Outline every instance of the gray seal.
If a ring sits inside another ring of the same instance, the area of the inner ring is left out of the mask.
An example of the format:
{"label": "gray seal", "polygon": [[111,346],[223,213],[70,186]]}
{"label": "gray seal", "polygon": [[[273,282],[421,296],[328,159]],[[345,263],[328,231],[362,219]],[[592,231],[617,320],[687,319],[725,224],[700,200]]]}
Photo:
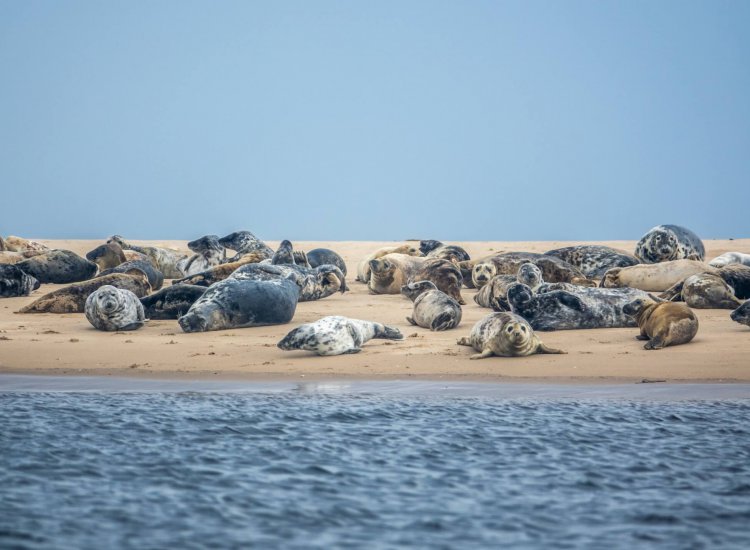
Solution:
{"label": "gray seal", "polygon": [[647,350],[655,350],[670,346],[684,344],[690,342],[697,333],[699,326],[698,319],[692,310],[684,303],[662,302],[647,297],[635,300],[624,307],[625,313],[634,317],[640,330],[640,334],[635,339],[648,341],[643,347]]}
{"label": "gray seal", "polygon": [[703,261],[705,257],[705,249],[701,240],[695,233],[681,226],[667,224],[654,227],[641,238],[636,245],[635,256],[645,263],[650,264],[683,259]]}
{"label": "gray seal", "polygon": [[173,279],[185,276],[180,266],[184,264],[188,259],[187,255],[174,250],[161,247],[145,246],[138,246],[128,243],[121,236],[115,235],[108,239],[108,243],[113,242],[118,243],[127,254],[128,250],[143,254],[149,258],[157,269],[163,273],[166,278]]}
{"label": "gray seal", "polygon": [[252,232],[243,230],[231,233],[219,239],[219,244],[226,248],[236,252],[235,256],[228,259],[227,262],[234,262],[238,261],[245,255],[250,253],[262,256],[261,259],[269,259],[273,256],[274,252],[266,243],[259,239]]}
{"label": "gray seal", "polygon": [[730,318],[734,321],[738,323],[746,325],[750,328],[750,300],[743,303],[743,305],[739,307],[731,313]]}
{"label": "gray seal", "polygon": [[347,270],[346,263],[340,255],[331,249],[323,248],[317,248],[307,252],[306,254],[307,260],[312,268],[318,267],[322,265],[334,265],[340,269],[345,276],[347,275]]}
{"label": "gray seal", "polygon": [[462,311],[461,306],[457,301],[440,290],[431,281],[419,281],[402,286],[401,293],[413,301],[413,311],[411,316],[405,319],[411,324],[435,331],[449,330],[458,326],[462,318]]}
{"label": "gray seal", "polygon": [[445,259],[456,264],[463,261],[468,261],[471,259],[466,250],[459,246],[455,245],[448,245],[436,240],[421,240],[419,248],[421,253],[427,257],[441,259]]}
{"label": "gray seal", "polygon": [[163,285],[164,279],[164,275],[154,267],[150,261],[140,260],[132,260],[120,264],[115,267],[100,272],[97,276],[98,277],[109,275],[115,273],[127,273],[135,269],[141,271],[147,275],[149,284],[151,285],[152,290],[159,290]]}
{"label": "gray seal", "polygon": [[34,290],[40,287],[39,281],[26,273],[21,269],[15,265],[6,265],[0,264],[0,298],[27,296]]}
{"label": "gray seal", "polygon": [[496,311],[510,311],[510,307],[507,301],[507,289],[518,281],[517,276],[509,275],[496,275],[486,284],[482,286],[474,296],[474,301],[481,307],[490,308]]}
{"label": "gray seal", "polygon": [[516,275],[517,281],[528,286],[535,292],[544,282],[543,275],[541,269],[534,264],[529,262],[530,263],[525,263],[520,266]]}
{"label": "gray seal", "polygon": [[587,279],[579,269],[564,261],[554,256],[525,252],[511,252],[498,254],[473,262],[461,262],[458,267],[463,268],[472,267],[471,275],[473,284],[476,288],[480,288],[496,275],[504,274],[516,276],[521,265],[528,263],[533,263],[542,271],[543,279],[549,282],[568,282],[593,287],[596,283]]}
{"label": "gray seal", "polygon": [[670,301],[684,301],[689,307],[699,309],[735,309],[743,303],[736,297],[733,289],[720,275],[709,273],[702,273],[687,277],[660,295],[659,298]]}
{"label": "gray seal", "polygon": [[121,289],[108,285],[101,287],[88,296],[85,305],[85,314],[87,319],[96,329],[104,331],[123,331],[134,330],[142,327],[146,320],[143,308],[137,296],[128,290]]}
{"label": "gray seal", "polygon": [[96,273],[99,267],[94,263],[89,261],[68,250],[52,250],[16,263],[16,266],[35,278],[41,283],[48,283],[63,284],[83,281],[92,278]]}
{"label": "gray seal", "polygon": [[546,252],[545,255],[555,256],[579,269],[587,278],[600,280],[608,270],[617,267],[626,267],[638,264],[639,260],[633,255],[621,250],[601,245],[580,245],[555,249]]}
{"label": "gray seal", "polygon": [[538,353],[545,354],[563,354],[567,352],[546,346],[535,334],[528,322],[516,314],[504,312],[496,312],[486,316],[474,325],[469,337],[464,337],[457,341],[458,345],[471,346],[480,353],[472,355],[469,359],[480,359],[492,356],[511,357],[532,355]]}
{"label": "gray seal", "polygon": [[86,259],[97,264],[101,270],[113,268],[128,261],[122,248],[117,242],[110,242],[105,244],[101,245],[90,251],[86,255]]}
{"label": "gray seal", "polygon": [[739,252],[727,252],[711,260],[708,265],[719,268],[733,264],[739,264],[750,267],[750,254],[747,254]]}
{"label": "gray seal", "polygon": [[187,277],[207,270],[222,263],[226,258],[226,250],[219,242],[219,237],[216,235],[207,235],[198,239],[188,242],[188,248],[195,253],[194,255],[182,263],[178,264],[180,269]]}
{"label": "gray seal", "polygon": [[300,288],[299,301],[303,302],[317,300],[328,297],[338,292],[344,293],[347,289],[343,273],[336,266],[328,265],[323,265],[313,269],[295,265],[247,264],[234,271],[229,278],[248,280],[266,281],[291,278]]}
{"label": "gray seal", "polygon": [[288,323],[294,316],[299,296],[299,287],[291,279],[278,279],[261,281],[231,278],[231,277],[210,286],[201,297],[195,301],[186,314],[177,319],[184,332],[197,332],[221,330],[237,328],[274,325]]}
{"label": "gray seal", "polygon": [[168,287],[148,296],[141,297],[140,300],[146,315],[149,319],[159,320],[168,319],[177,319],[186,314],[195,301],[196,301],[207,291],[206,287],[186,284],[179,284]]}
{"label": "gray seal", "polygon": [[361,346],[372,338],[395,340],[404,339],[399,330],[379,323],[364,320],[352,319],[341,316],[328,316],[312,323],[304,324],[290,331],[278,344],[279,348],[286,351],[297,350],[311,351],[319,355],[328,356],[357,353],[361,351]]}

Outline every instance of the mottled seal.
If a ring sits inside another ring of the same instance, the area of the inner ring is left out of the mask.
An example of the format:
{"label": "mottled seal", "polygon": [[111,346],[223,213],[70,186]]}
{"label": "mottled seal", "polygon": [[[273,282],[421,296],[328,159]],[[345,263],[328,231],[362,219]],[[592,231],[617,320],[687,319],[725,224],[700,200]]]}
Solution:
{"label": "mottled seal", "polygon": [[684,259],[703,261],[705,257],[705,248],[700,238],[693,232],[683,227],[675,225],[660,225],[653,228],[638,241],[634,255],[644,263],[649,264]]}
{"label": "mottled seal", "polygon": [[53,291],[39,298],[30,304],[22,308],[18,313],[84,313],[87,299],[92,293],[104,286],[111,286],[123,290],[127,290],[133,293],[138,297],[146,296],[151,290],[146,274],[139,270],[134,269],[126,273],[115,273],[73,284],[64,288]]}
{"label": "mottled seal", "polygon": [[563,354],[567,352],[546,346],[535,334],[528,322],[516,314],[504,312],[496,312],[486,316],[474,325],[468,338],[464,337],[457,341],[458,345],[470,346],[480,353],[472,355],[469,359],[480,359],[492,356],[510,357],[531,355],[539,353],[545,354]]}
{"label": "mottled seal", "polygon": [[741,299],[750,299],[750,267],[740,264],[730,264],[719,269],[719,274],[726,283],[733,288],[735,296]]}
{"label": "mottled seal", "polygon": [[750,299],[741,306],[735,310],[731,313],[730,318],[734,321],[738,323],[746,325],[750,327]]}
{"label": "mottled seal", "polygon": [[34,290],[39,288],[40,284],[37,279],[29,275],[15,265],[0,265],[0,298],[27,296]]}
{"label": "mottled seal", "polygon": [[334,265],[340,269],[345,276],[347,275],[347,270],[346,263],[340,255],[331,249],[323,248],[317,248],[307,252],[306,254],[310,267],[314,268],[323,265]]}
{"label": "mottled seal", "polygon": [[530,287],[533,292],[536,292],[539,287],[544,283],[543,275],[541,269],[532,263],[524,263],[519,268],[516,277],[519,282],[525,284]]}
{"label": "mottled seal", "polygon": [[457,301],[440,290],[431,281],[417,281],[403,286],[400,292],[414,302],[412,316],[405,318],[410,324],[415,325],[435,331],[449,330],[458,326],[462,317],[462,310],[460,305]]}
{"label": "mottled seal", "polygon": [[599,280],[608,270],[617,267],[626,267],[638,264],[639,260],[633,255],[627,252],[606,246],[598,245],[580,245],[554,249],[546,252],[545,255],[555,256],[579,269],[587,278]]}
{"label": "mottled seal", "polygon": [[496,311],[510,311],[510,307],[507,301],[507,289],[518,281],[517,276],[509,275],[496,275],[486,284],[482,286],[474,296],[474,300],[480,307],[491,308]]}
{"label": "mottled seal", "polygon": [[299,302],[318,300],[330,296],[337,292],[346,292],[345,277],[338,267],[331,265],[323,265],[316,268],[306,268],[296,265],[283,264],[279,265],[257,263],[245,265],[237,269],[229,278],[262,281],[291,278],[300,288]]}
{"label": "mottled seal", "polygon": [[220,264],[226,259],[226,250],[219,242],[219,237],[216,235],[207,235],[189,242],[187,247],[196,254],[178,264],[180,269],[187,277],[204,271]]}
{"label": "mottled seal", "polygon": [[299,296],[299,288],[296,283],[289,279],[280,279],[261,281],[231,278],[231,277],[210,286],[201,297],[195,301],[186,314],[178,318],[178,322],[184,332],[198,332],[281,324],[288,323],[294,316]]}
{"label": "mottled seal", "polygon": [[460,292],[462,283],[462,276],[457,266],[447,260],[416,257],[403,254],[389,254],[378,259],[370,260],[370,279],[367,286],[373,294],[397,294],[401,292],[401,287],[412,282],[426,280],[433,282],[437,288],[455,299],[460,304],[465,304]]}
{"label": "mottled seal", "polygon": [[404,245],[385,247],[381,248],[366,256],[358,265],[356,280],[367,284],[370,279],[370,261],[376,259],[382,258],[384,256],[392,253],[399,254],[403,254],[411,256],[420,256],[421,254],[419,250],[415,247],[410,245],[404,244]]}
{"label": "mottled seal", "polygon": [[147,318],[156,320],[169,319],[177,319],[187,313],[193,303],[201,297],[206,292],[206,287],[187,284],[180,284],[167,287],[153,294],[139,298],[142,304]]}
{"label": "mottled seal", "polygon": [[294,249],[292,243],[288,240],[283,240],[274,254],[271,259],[271,265],[292,265],[296,264],[294,256]]}
{"label": "mottled seal", "polygon": [[259,239],[249,231],[237,231],[219,239],[219,243],[226,248],[235,251],[235,255],[226,261],[233,262],[239,261],[245,254],[252,254],[256,256],[262,256],[261,261],[264,259],[269,259],[273,256],[274,252],[266,243]]}
{"label": "mottled seal", "polygon": [[448,245],[436,240],[421,240],[419,248],[420,252],[427,257],[441,259],[445,259],[456,264],[463,261],[468,261],[471,259],[468,253],[462,247],[455,245]]}
{"label": "mottled seal", "polygon": [[133,261],[128,261],[109,269],[103,271],[98,274],[98,277],[104,276],[115,273],[127,273],[133,270],[139,270],[147,275],[149,283],[154,291],[161,289],[164,281],[164,275],[154,267],[152,263],[148,261],[138,260]]}
{"label": "mottled seal", "polygon": [[248,252],[241,256],[238,261],[225,263],[220,264],[200,273],[171,281],[173,285],[181,284],[196,285],[205,287],[227,278],[236,270],[244,265],[251,263],[259,263],[265,259],[263,252]]}
{"label": "mottled seal", "polygon": [[51,283],[62,284],[83,281],[91,278],[96,274],[98,267],[95,263],[89,261],[68,250],[52,250],[14,264],[28,274],[34,277],[41,283]]}
{"label": "mottled seal", "polygon": [[750,254],[747,254],[739,252],[727,252],[711,260],[708,265],[719,268],[733,264],[740,264],[750,267]]}
{"label": "mottled seal", "polygon": [[703,262],[694,260],[684,259],[650,264],[643,264],[622,268],[613,268],[606,272],[601,282],[601,287],[607,288],[630,287],[652,292],[663,292],[675,284],[692,275],[708,272],[712,272],[718,274],[718,270],[709,266]]}
{"label": "mottled seal", "polygon": [[189,260],[187,255],[172,249],[150,246],[139,246],[133,245],[125,241],[122,237],[116,235],[111,237],[107,242],[115,242],[121,246],[127,257],[127,251],[130,250],[143,254],[150,258],[156,268],[163,273],[166,278],[171,279],[179,278],[186,275],[179,266]]}
{"label": "mottled seal", "polygon": [[96,329],[106,331],[121,331],[134,330],[142,327],[146,320],[143,308],[137,296],[129,290],[119,289],[113,286],[107,285],[101,287],[89,295],[85,304],[85,314],[87,319]]}
{"label": "mottled seal", "polygon": [[688,277],[676,284],[658,297],[662,299],[672,301],[684,301],[689,307],[699,309],[734,309],[743,303],[735,295],[731,286],[719,275],[708,273],[701,273]]}
{"label": "mottled seal", "polygon": [[100,270],[110,269],[128,261],[128,260],[121,246],[115,242],[110,242],[101,245],[90,251],[86,255],[86,259],[97,264]]}
{"label": "mottled seal", "polygon": [[640,340],[649,340],[643,347],[648,350],[660,349],[668,346],[689,343],[697,333],[699,326],[698,319],[690,308],[683,303],[667,302],[659,302],[649,297],[636,299],[624,307],[625,314],[632,315],[640,329],[640,333],[636,338]]}
{"label": "mottled seal", "polygon": [[322,356],[328,356],[357,353],[361,351],[361,346],[372,338],[395,340],[404,339],[399,330],[379,323],[339,316],[328,316],[312,323],[304,324],[292,330],[277,344],[279,348],[286,351],[295,350],[302,350],[311,351]]}
{"label": "mottled seal", "polygon": [[30,240],[15,236],[8,236],[5,240],[5,249],[9,251],[22,252],[32,251],[39,252],[45,252],[50,250],[49,247],[36,241]]}
{"label": "mottled seal", "polygon": [[[516,275],[520,266],[526,263],[532,263],[539,268],[545,281],[552,282],[567,282],[589,286],[596,284],[587,279],[579,269],[556,257],[534,253],[522,252],[512,252],[494,255],[478,261],[472,266],[472,280],[475,287],[480,288],[496,275],[504,274]],[[463,261],[459,267],[469,265]]]}

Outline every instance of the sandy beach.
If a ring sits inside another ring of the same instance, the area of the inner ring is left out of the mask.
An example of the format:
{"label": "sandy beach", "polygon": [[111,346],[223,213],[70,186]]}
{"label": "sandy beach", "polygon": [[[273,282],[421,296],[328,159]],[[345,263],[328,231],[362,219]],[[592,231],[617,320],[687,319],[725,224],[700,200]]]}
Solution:
{"label": "sandy beach", "polygon": [[[566,350],[568,355],[539,355],[523,358],[493,358],[470,362],[471,349],[456,345],[457,338],[467,335],[474,323],[491,311],[477,306],[472,299],[476,290],[464,289],[463,323],[455,330],[437,333],[407,324],[405,318],[412,310],[411,302],[398,295],[371,295],[364,284],[354,281],[358,261],[370,252],[392,242],[293,242],[302,251],[322,246],[338,251],[347,261],[349,292],[313,302],[300,303],[292,324],[191,334],[183,333],[176,321],[150,321],[143,329],[131,332],[109,333],[94,330],[82,314],[15,314],[22,306],[63,285],[44,285],[27,297],[0,300],[0,373],[30,374],[130,376],[160,378],[231,379],[253,379],[264,380],[346,378],[373,379],[441,379],[479,381],[629,382],[652,381],[685,382],[750,382],[750,329],[729,320],[729,310],[696,310],[701,325],[697,336],[691,344],[647,352],[635,338],[638,329],[604,329],[539,333],[546,344]],[[340,315],[377,321],[398,327],[406,337],[402,342],[371,340],[359,354],[320,358],[305,352],[283,352],[276,347],[278,340],[297,325],[328,315]],[[502,251],[540,252],[577,243],[553,242],[458,242],[474,257]],[[728,251],[750,252],[750,239],[705,240],[708,259]],[[38,240],[52,247],[72,250],[82,255],[104,241],[98,240]],[[137,244],[153,244],[187,251],[184,241],[132,241]],[[593,242],[633,251],[634,241]],[[273,248],[279,243],[268,241]]]}

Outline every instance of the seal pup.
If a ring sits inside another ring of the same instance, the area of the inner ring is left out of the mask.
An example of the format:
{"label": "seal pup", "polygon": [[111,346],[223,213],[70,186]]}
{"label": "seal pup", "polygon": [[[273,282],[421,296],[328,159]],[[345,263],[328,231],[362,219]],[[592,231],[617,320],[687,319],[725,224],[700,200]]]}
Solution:
{"label": "seal pup", "polygon": [[708,265],[719,268],[733,264],[741,264],[750,267],[750,254],[746,254],[739,252],[727,252],[711,260]]}
{"label": "seal pup", "polygon": [[347,270],[346,263],[340,255],[331,249],[323,248],[317,248],[307,252],[306,254],[310,267],[314,268],[323,265],[334,265],[340,269],[345,276],[347,275]]}
{"label": "seal pup", "polygon": [[640,330],[640,334],[635,338],[639,340],[649,340],[643,347],[647,350],[661,349],[668,346],[689,343],[697,333],[699,326],[698,319],[690,308],[683,303],[667,302],[661,302],[649,297],[633,300],[624,307],[624,312],[635,319]]}
{"label": "seal pup", "polygon": [[39,281],[26,273],[21,269],[14,265],[0,265],[0,298],[27,296],[34,290],[40,287]]}
{"label": "seal pup", "polygon": [[421,240],[419,248],[420,252],[426,257],[444,259],[456,264],[463,261],[468,261],[471,259],[468,253],[462,247],[454,245],[448,245],[436,240]]}
{"label": "seal pup", "polygon": [[86,259],[97,264],[100,270],[104,270],[116,267],[121,264],[127,262],[128,260],[121,246],[115,242],[103,244],[90,251],[86,255]]}
{"label": "seal pup", "polygon": [[119,235],[114,235],[108,239],[107,243],[115,242],[121,246],[127,257],[129,249],[142,254],[150,258],[155,267],[169,279],[184,277],[185,274],[179,266],[188,260],[188,256],[178,251],[162,247],[146,246],[139,246],[133,245],[127,242]]}
{"label": "seal pup", "polygon": [[62,284],[83,281],[91,278],[96,274],[98,267],[95,263],[89,261],[68,250],[52,250],[14,264],[28,274],[34,277],[41,283],[51,283]]}
{"label": "seal pup", "polygon": [[145,273],[136,268],[126,273],[115,273],[91,279],[81,283],[75,283],[64,288],[53,291],[41,297],[19,310],[18,313],[54,313],[58,314],[73,313],[84,313],[87,298],[94,292],[104,286],[111,286],[123,290],[128,290],[140,298],[149,294],[151,287]]}
{"label": "seal pup", "polygon": [[113,286],[106,285],[99,288],[88,296],[85,305],[85,314],[87,319],[96,329],[104,331],[120,331],[135,330],[143,326],[146,320],[143,308],[137,296],[129,290],[119,289]]}
{"label": "seal pup", "polygon": [[367,286],[373,294],[397,294],[401,292],[401,287],[412,282],[426,280],[433,282],[437,288],[453,298],[460,304],[465,304],[460,292],[462,284],[462,279],[460,271],[457,266],[446,260],[417,257],[401,254],[390,254],[370,261],[370,279]]}
{"label": "seal pup", "polygon": [[274,252],[266,243],[259,239],[252,232],[243,230],[231,233],[219,239],[219,243],[225,248],[236,252],[235,256],[228,259],[227,262],[238,262],[245,254],[252,254],[256,256],[262,256],[261,261],[265,259],[269,259],[273,256]]}
{"label": "seal pup", "polygon": [[176,285],[182,284],[195,285],[206,287],[227,278],[236,270],[244,265],[251,263],[258,263],[264,260],[264,253],[259,252],[249,252],[241,256],[239,261],[224,263],[197,274],[182,278],[173,280],[171,284]]}
{"label": "seal pup", "polygon": [[421,255],[420,251],[415,247],[410,245],[404,244],[405,245],[384,247],[379,249],[368,255],[358,264],[356,280],[366,284],[370,281],[370,261],[372,260],[381,258],[386,255],[394,253],[397,254],[403,254],[416,257]]}
{"label": "seal pup", "polygon": [[659,263],[643,264],[622,268],[614,268],[607,271],[602,279],[600,286],[604,288],[632,287],[651,292],[663,292],[675,284],[690,276],[706,272],[718,274],[718,270],[709,266],[703,262],[694,260],[683,259],[681,260],[667,261]]}
{"label": "seal pup", "polygon": [[743,303],[735,296],[734,291],[721,276],[709,273],[693,275],[674,285],[659,296],[660,299],[671,301],[684,301],[689,307],[699,309],[735,309]]}
{"label": "seal pup", "polygon": [[746,325],[750,327],[750,301],[746,301],[743,305],[738,308],[731,313],[730,318],[734,321],[738,323]]}
{"label": "seal pup", "polygon": [[638,241],[634,255],[644,263],[649,264],[684,259],[703,261],[705,257],[705,248],[700,238],[693,232],[683,227],[675,225],[660,225],[651,229]]}
{"label": "seal pup", "polygon": [[180,284],[167,287],[153,294],[141,297],[140,301],[144,308],[145,314],[147,318],[156,320],[173,319],[177,319],[185,314],[189,310],[193,303],[199,299],[206,291],[206,287],[187,284]]}
{"label": "seal pup", "polygon": [[198,239],[188,242],[188,248],[196,254],[179,264],[179,268],[184,274],[184,276],[190,276],[204,271],[214,266],[220,265],[226,257],[226,251],[220,243],[218,235],[207,235]]}
{"label": "seal pup", "polygon": [[474,347],[472,348],[480,353],[472,355],[470,359],[480,359],[492,356],[510,357],[525,356],[536,354],[563,354],[567,352],[546,346],[535,334],[528,322],[516,314],[504,312],[496,312],[486,316],[474,325],[468,338],[464,337],[457,341],[458,345]]}
{"label": "seal pup", "polygon": [[509,275],[496,275],[486,284],[482,286],[474,296],[474,301],[481,307],[490,308],[496,311],[510,311],[510,307],[507,301],[507,290],[510,286],[518,281],[517,276]]}
{"label": "seal pup", "polygon": [[431,281],[418,281],[402,286],[401,293],[413,301],[413,311],[411,316],[405,318],[410,324],[415,325],[435,331],[449,330],[458,326],[462,317],[462,310],[460,305],[457,301],[440,290]]}
{"label": "seal pup", "polygon": [[374,322],[338,316],[326,316],[312,323],[304,324],[290,331],[276,346],[285,351],[296,350],[312,351],[318,355],[327,356],[358,353],[364,343],[374,338],[378,339],[401,340],[403,336],[398,329]]}
{"label": "seal pup", "polygon": [[36,241],[30,240],[15,236],[8,236],[5,240],[5,251],[24,252],[30,251],[35,252],[46,252],[51,250],[49,247]]}
{"label": "seal pup", "polygon": [[288,323],[294,316],[299,296],[299,286],[291,279],[257,280],[238,279],[230,277],[209,287],[202,296],[195,301],[186,314],[178,318],[178,323],[185,333],[282,324]]}
{"label": "seal pup", "polygon": [[138,270],[146,274],[152,290],[159,290],[163,286],[164,276],[161,272],[156,269],[150,261],[137,260],[135,261],[128,261],[106,270],[100,272],[97,276],[98,277],[109,275],[115,273],[127,273],[133,270]]}
{"label": "seal pup", "polygon": [[266,281],[291,278],[300,288],[299,301],[311,301],[321,299],[330,296],[338,291],[344,293],[347,289],[343,273],[334,265],[323,265],[313,269],[294,265],[283,264],[279,265],[256,263],[243,266],[235,271],[229,278],[248,280]]}
{"label": "seal pup", "polygon": [[635,256],[627,252],[606,246],[598,245],[580,245],[555,249],[545,252],[545,255],[555,256],[579,269],[587,278],[600,280],[607,270],[617,267],[627,267],[641,263]]}

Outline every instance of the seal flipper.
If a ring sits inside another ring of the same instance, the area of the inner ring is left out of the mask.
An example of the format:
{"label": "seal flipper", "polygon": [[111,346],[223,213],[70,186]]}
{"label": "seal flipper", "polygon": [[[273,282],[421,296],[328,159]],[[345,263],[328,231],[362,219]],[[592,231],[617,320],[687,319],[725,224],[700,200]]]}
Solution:
{"label": "seal flipper", "polygon": [[658,298],[668,301],[681,301],[682,299],[681,295],[684,285],[685,279],[675,284],[660,294]]}
{"label": "seal flipper", "polygon": [[414,319],[410,317],[406,317],[406,319],[411,325],[415,325],[417,324]]}
{"label": "seal flipper", "polygon": [[537,353],[542,354],[567,354],[567,352],[563,350],[552,348],[545,345],[544,343],[540,342],[537,349]]}
{"label": "seal flipper", "polygon": [[482,353],[472,355],[470,356],[470,360],[476,360],[486,358],[491,356],[494,355],[493,351],[490,349],[486,349],[481,352]]}
{"label": "seal flipper", "polygon": [[142,327],[147,320],[142,320],[144,321],[137,321],[124,326],[119,328],[118,330],[123,331],[127,331],[136,330]]}
{"label": "seal flipper", "polygon": [[351,348],[341,353],[344,354],[355,354],[361,352],[362,350],[363,349],[357,347],[355,348]]}
{"label": "seal flipper", "polygon": [[454,327],[453,323],[455,318],[448,312],[444,312],[435,317],[432,322],[430,327],[432,331],[440,331],[447,330]]}
{"label": "seal flipper", "polygon": [[555,291],[547,295],[556,295],[560,302],[564,305],[572,309],[580,311],[585,311],[585,306],[582,300],[577,296],[566,291]]}
{"label": "seal flipper", "polygon": [[472,346],[468,337],[462,337],[457,341],[457,345],[466,346]]}
{"label": "seal flipper", "polygon": [[403,336],[399,330],[395,328],[384,325],[380,325],[383,327],[382,330],[377,326],[376,326],[374,338],[379,339],[402,340]]}

